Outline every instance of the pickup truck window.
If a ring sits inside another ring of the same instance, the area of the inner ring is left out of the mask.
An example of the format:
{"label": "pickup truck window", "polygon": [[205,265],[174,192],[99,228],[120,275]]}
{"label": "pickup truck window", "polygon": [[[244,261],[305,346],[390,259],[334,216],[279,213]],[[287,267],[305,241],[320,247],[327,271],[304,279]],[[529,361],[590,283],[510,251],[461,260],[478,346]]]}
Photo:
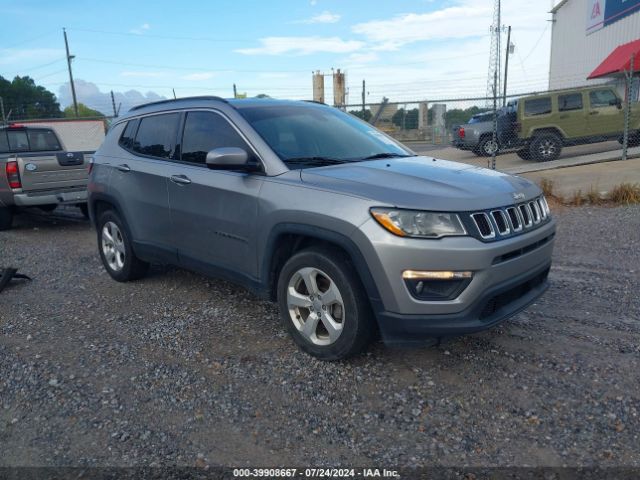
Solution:
{"label": "pickup truck window", "polygon": [[214,149],[222,147],[238,147],[244,149],[249,155],[252,151],[232,126],[223,118],[219,115],[211,112],[189,112],[187,115],[184,128],[182,144],[182,160],[193,163],[204,164],[208,152]]}
{"label": "pickup truck window", "polygon": [[176,136],[180,117],[180,113],[171,113],[145,117],[141,120],[132,149],[135,153],[161,158],[172,158],[174,153]]}
{"label": "pickup truck window", "polygon": [[8,129],[0,130],[0,153],[10,153],[32,151],[32,152],[45,151],[58,151],[62,150],[59,142],[54,132],[48,129],[23,129]]}
{"label": "pickup truck window", "polygon": [[582,93],[575,93],[577,94],[560,95],[558,98],[559,112],[567,111],[580,110],[583,108]]}
{"label": "pickup truck window", "polygon": [[24,130],[4,130],[1,135],[5,138],[0,141],[0,151],[4,153],[15,152],[23,152],[29,150],[29,145],[27,135]]}
{"label": "pickup truck window", "polygon": [[551,113],[552,109],[551,98],[549,97],[536,99],[525,100],[524,104],[525,116],[534,116],[547,114]]}
{"label": "pickup truck window", "polygon": [[590,100],[592,108],[597,108],[608,107],[616,104],[617,100],[617,97],[611,90],[607,89],[605,90],[598,90],[590,92]]}
{"label": "pickup truck window", "polygon": [[61,146],[54,132],[48,129],[28,129],[27,133],[29,141],[30,151],[58,151],[62,150]]}

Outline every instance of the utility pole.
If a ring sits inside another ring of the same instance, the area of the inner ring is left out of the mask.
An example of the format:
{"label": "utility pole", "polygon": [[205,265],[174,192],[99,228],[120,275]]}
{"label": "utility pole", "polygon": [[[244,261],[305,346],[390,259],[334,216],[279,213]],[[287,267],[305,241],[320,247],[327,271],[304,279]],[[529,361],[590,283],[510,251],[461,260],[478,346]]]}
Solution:
{"label": "utility pole", "polygon": [[118,116],[118,113],[116,109],[114,94],[112,90],[111,91],[110,93],[112,105],[113,111],[113,116],[116,117]]}
{"label": "utility pole", "polygon": [[512,48],[510,39],[511,37],[511,26],[509,26],[508,29],[507,41],[506,56],[505,64],[504,83],[504,90],[503,107],[506,106],[507,98],[507,86],[508,76],[509,56],[511,52]]}
{"label": "utility pole", "polygon": [[71,90],[72,94],[74,108],[75,116],[78,117],[78,106],[76,94],[72,72],[71,62],[75,56],[70,55],[66,31],[63,27],[63,32],[65,44],[66,54],[69,74]]}
{"label": "utility pole", "polygon": [[365,115],[366,111],[366,83],[364,79],[363,78],[362,85],[362,119],[366,121]]}
{"label": "utility pole", "polygon": [[234,99],[237,98],[237,88],[235,82],[233,85],[233,91]]}

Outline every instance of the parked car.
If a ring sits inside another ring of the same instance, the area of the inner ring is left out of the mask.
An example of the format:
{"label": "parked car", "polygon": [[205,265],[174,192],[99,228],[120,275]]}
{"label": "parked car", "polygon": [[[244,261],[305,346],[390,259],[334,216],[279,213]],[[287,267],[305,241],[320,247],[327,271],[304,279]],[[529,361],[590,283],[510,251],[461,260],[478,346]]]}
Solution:
{"label": "parked car", "polygon": [[94,152],[67,151],[55,131],[51,128],[14,124],[7,127],[0,127],[0,231],[11,228],[14,214],[17,209],[24,207],[38,207],[49,212],[62,204],[76,204],[87,216],[86,195],[88,157]]}
{"label": "parked car", "polygon": [[493,135],[494,123],[494,117],[493,112],[485,112],[474,115],[467,123],[459,126],[454,131],[453,142],[453,146],[459,149],[471,151],[478,156],[487,157],[493,155],[494,151],[498,153],[504,150],[512,147],[512,143],[513,135],[511,135],[514,119],[508,107],[499,109],[496,126],[497,135],[495,139]]}
{"label": "parked car", "polygon": [[234,281],[279,304],[282,323],[302,350],[324,360],[342,359],[363,350],[378,333],[389,344],[423,344],[427,340],[489,329],[526,307],[546,290],[556,226],[540,188],[526,179],[458,163],[420,157],[369,124],[323,104],[265,99],[225,100],[209,96],[158,102],[135,108],[116,121],[94,158],[89,184],[89,213],[96,227],[99,252],[104,267],[113,279],[122,282],[143,278],[151,262],[167,263]]}
{"label": "parked car", "polygon": [[[515,128],[519,146],[518,154],[521,158],[542,161],[554,160],[558,158],[564,146],[578,145],[613,140],[621,140],[624,129],[625,114],[622,101],[613,87],[602,86],[567,90],[519,98]],[[640,104],[634,103],[631,110],[629,145],[633,146],[640,145]]]}

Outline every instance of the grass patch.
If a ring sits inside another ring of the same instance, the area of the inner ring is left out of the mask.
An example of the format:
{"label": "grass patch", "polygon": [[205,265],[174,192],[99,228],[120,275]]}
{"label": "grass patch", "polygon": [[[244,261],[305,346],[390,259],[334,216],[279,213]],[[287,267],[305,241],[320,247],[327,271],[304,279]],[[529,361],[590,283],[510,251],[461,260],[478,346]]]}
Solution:
{"label": "grass patch", "polygon": [[613,188],[609,193],[608,197],[611,202],[617,205],[621,205],[640,204],[640,184],[623,183]]}

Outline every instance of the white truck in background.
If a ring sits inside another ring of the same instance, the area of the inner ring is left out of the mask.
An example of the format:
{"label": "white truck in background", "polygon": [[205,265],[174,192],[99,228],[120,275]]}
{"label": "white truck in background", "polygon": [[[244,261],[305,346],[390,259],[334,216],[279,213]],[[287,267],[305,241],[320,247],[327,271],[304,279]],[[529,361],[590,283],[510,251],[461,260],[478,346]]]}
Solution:
{"label": "white truck in background", "polygon": [[37,207],[46,211],[51,211],[61,204],[74,204],[79,206],[83,214],[87,214],[86,204],[87,196],[86,186],[91,156],[101,144],[105,135],[105,122],[98,120],[53,120],[51,121],[25,121],[0,128],[0,230],[10,229],[16,212],[25,207]]}

